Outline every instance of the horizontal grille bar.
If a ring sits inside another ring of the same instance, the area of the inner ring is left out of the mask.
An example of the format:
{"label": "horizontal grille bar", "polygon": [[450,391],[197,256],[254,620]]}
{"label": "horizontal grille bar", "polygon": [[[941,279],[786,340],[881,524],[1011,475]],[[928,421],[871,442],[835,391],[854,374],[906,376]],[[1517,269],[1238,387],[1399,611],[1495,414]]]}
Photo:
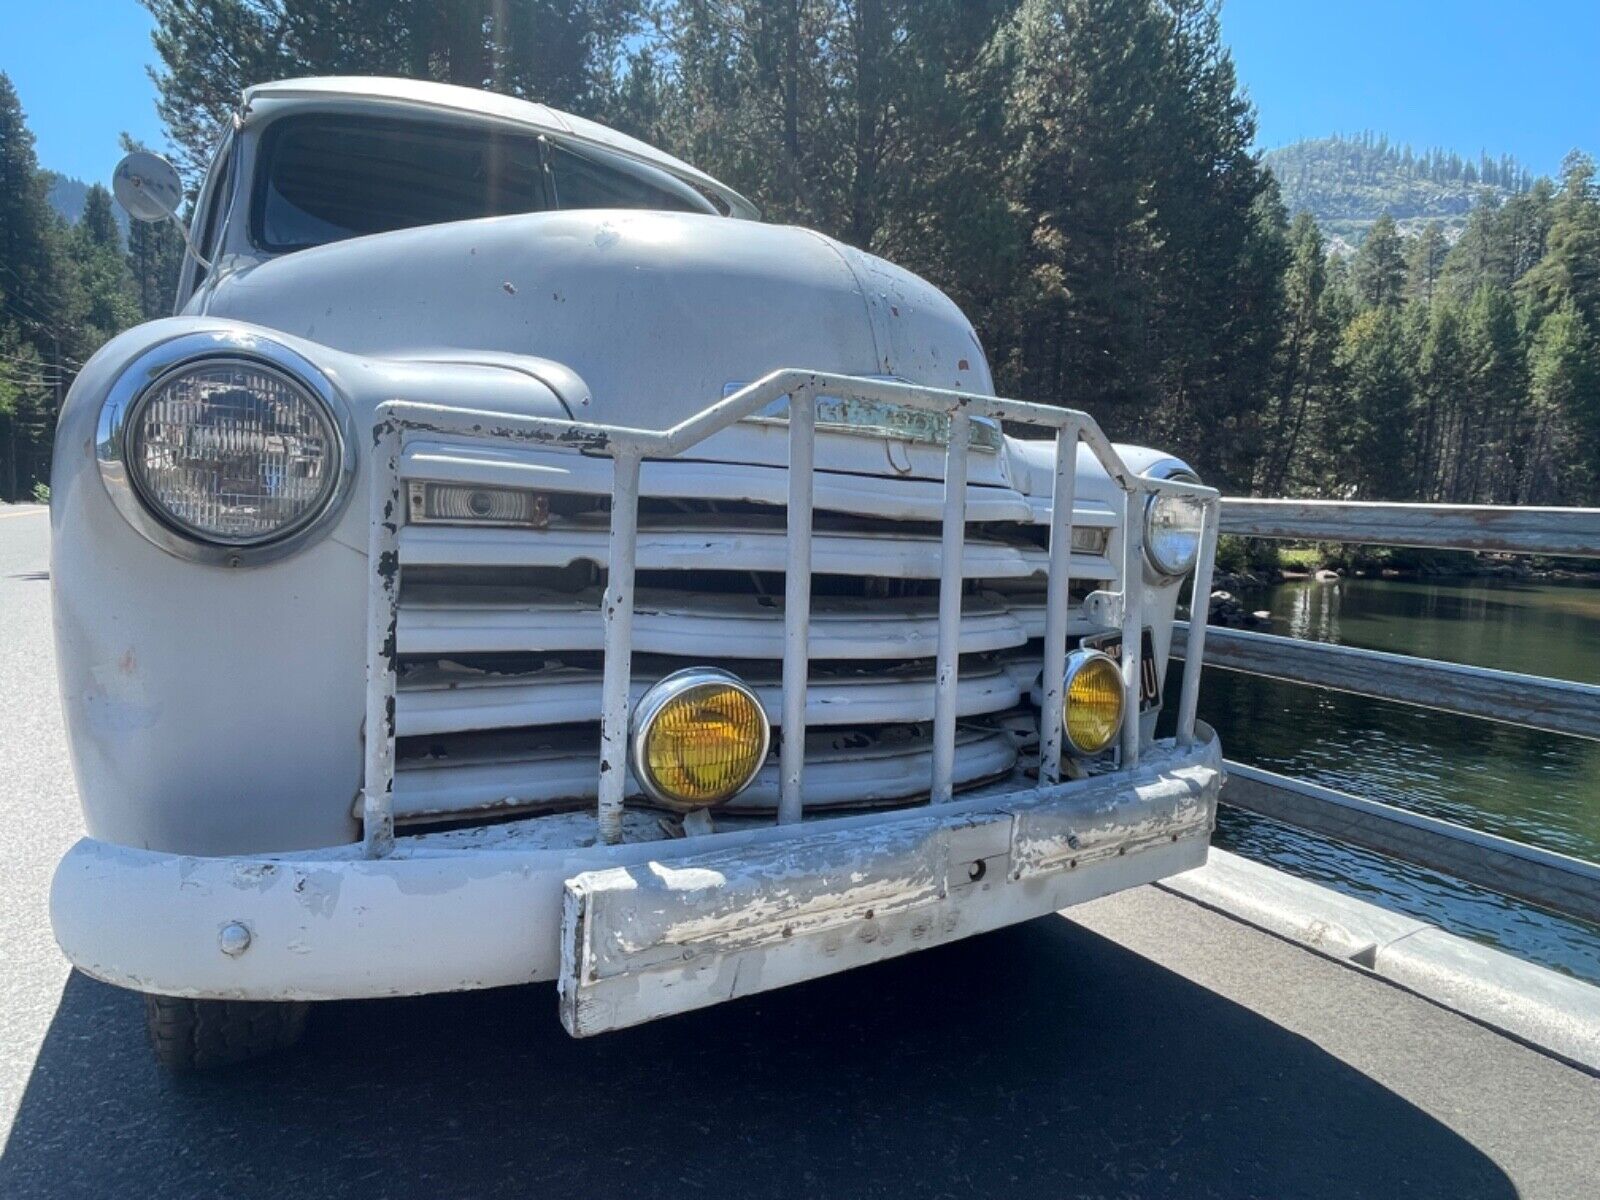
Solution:
{"label": "horizontal grille bar", "polygon": [[[396,733],[400,737],[510,727],[528,727],[600,720],[603,676],[597,671],[561,668],[528,675],[502,675],[437,670],[414,673],[403,680],[396,696]],[[933,717],[933,672],[924,669],[892,673],[834,677],[813,675],[809,682],[805,717],[808,727],[927,721]],[[1017,705],[1022,693],[1012,673],[993,665],[964,671],[956,690],[955,714],[963,717],[999,711]],[[773,678],[747,677],[774,726],[782,725],[781,685]],[[627,693],[629,711],[657,678],[636,674]]]}
{"label": "horizontal grille bar", "polygon": [[[592,737],[489,755],[422,759],[402,764],[396,775],[395,816],[402,821],[459,819],[543,807],[567,807],[595,799],[597,741]],[[892,739],[858,732],[824,732],[807,735],[803,801],[807,808],[858,808],[902,802],[923,793],[931,762],[932,739],[926,731]],[[963,727],[957,730],[954,784],[961,788],[1010,772],[1018,757],[1013,737],[1004,730]],[[780,766],[771,758],[748,789],[718,811],[732,813],[772,813],[778,808]],[[630,775],[626,794],[638,800],[642,792]]]}
{"label": "horizontal grille bar", "polygon": [[[562,567],[579,561],[605,566],[609,563],[608,536],[603,524],[592,527],[554,526],[531,538],[524,530],[431,525],[406,526],[400,533],[401,554],[407,565],[469,567]],[[729,524],[662,528],[640,525],[634,562],[635,570],[734,570],[782,573],[787,568],[787,540],[784,530]],[[813,574],[893,579],[939,579],[941,571],[940,539],[935,536],[864,532],[848,533],[818,529],[812,537]],[[972,537],[967,542],[963,562],[965,578],[990,579],[1042,577],[1049,567],[1046,551]],[[1118,570],[1104,557],[1075,553],[1072,563],[1073,578],[1115,580]]]}
{"label": "horizontal grille bar", "polygon": [[[596,652],[604,648],[598,589],[563,595],[531,595],[517,589],[429,588],[404,598],[399,623],[399,650],[408,656],[541,651]],[[757,595],[640,589],[635,601],[634,644],[636,652],[704,657],[710,645],[720,658],[779,660],[783,654],[784,606],[777,600]],[[933,596],[867,600],[821,596],[811,601],[809,655],[812,660],[896,660],[934,657],[937,638],[937,605]],[[959,648],[964,655],[1025,645],[1043,619],[1042,606],[1024,603],[1014,611],[1001,596],[968,596],[964,599]]]}

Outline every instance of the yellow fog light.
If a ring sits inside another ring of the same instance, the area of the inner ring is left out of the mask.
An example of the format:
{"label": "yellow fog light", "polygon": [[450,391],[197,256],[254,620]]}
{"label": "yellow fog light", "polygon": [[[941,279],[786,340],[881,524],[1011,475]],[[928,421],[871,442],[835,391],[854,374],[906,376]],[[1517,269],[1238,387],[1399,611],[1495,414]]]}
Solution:
{"label": "yellow fog light", "polygon": [[640,785],[653,800],[680,812],[713,806],[734,797],[752,782],[767,757],[771,730],[764,711],[752,690],[731,673],[711,668],[690,668],[665,677],[643,696],[633,714],[630,743],[633,772]]}
{"label": "yellow fog light", "polygon": [[1125,696],[1121,671],[1114,659],[1099,651],[1079,649],[1071,652],[1067,659],[1063,712],[1063,730],[1071,749],[1078,754],[1091,755],[1105,750],[1117,736],[1123,717]]}

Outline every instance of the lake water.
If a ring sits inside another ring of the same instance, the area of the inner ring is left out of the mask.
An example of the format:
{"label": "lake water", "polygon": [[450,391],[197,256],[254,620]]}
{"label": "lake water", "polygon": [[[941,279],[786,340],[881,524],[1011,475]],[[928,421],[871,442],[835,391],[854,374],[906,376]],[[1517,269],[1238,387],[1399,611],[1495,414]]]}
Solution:
{"label": "lake water", "polygon": [[[1218,730],[1229,758],[1583,858],[1600,862],[1600,743],[1541,733],[1210,668],[1204,676],[1199,713]],[[1290,583],[1239,596],[1248,608],[1270,610],[1274,633],[1587,682],[1600,681],[1600,588],[1593,581],[1549,583],[1473,579],[1414,581],[1349,579],[1336,584]],[[1573,922],[1445,877],[1226,808],[1220,818],[1216,844],[1587,979],[1600,983],[1600,928]]]}

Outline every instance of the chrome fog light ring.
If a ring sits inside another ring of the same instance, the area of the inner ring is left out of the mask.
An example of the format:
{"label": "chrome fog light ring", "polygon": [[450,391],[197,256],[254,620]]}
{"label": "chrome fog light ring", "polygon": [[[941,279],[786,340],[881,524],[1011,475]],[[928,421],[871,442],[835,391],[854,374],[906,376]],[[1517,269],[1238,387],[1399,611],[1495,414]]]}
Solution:
{"label": "chrome fog light ring", "polygon": [[[1065,666],[1060,717],[1064,747],[1077,757],[1095,757],[1115,744],[1127,715],[1121,666],[1116,659],[1098,649],[1079,647],[1068,652]],[[1088,713],[1087,720],[1092,723],[1098,715],[1102,719],[1102,727],[1091,730],[1097,735],[1088,739],[1082,721],[1074,720],[1091,704],[1110,705],[1108,713]],[[1088,683],[1088,687],[1080,692],[1080,685]]]}
{"label": "chrome fog light ring", "polygon": [[[680,813],[712,808],[736,797],[754,782],[768,758],[771,746],[771,724],[754,690],[734,673],[715,667],[700,666],[681,669],[661,678],[642,695],[630,717],[628,743],[629,766],[637,783],[651,801]],[[651,767],[651,736],[664,713],[696,694],[717,689],[735,695],[757,719],[756,739],[748,748],[750,761],[733,786],[714,798],[687,798],[670,793]]]}
{"label": "chrome fog light ring", "polygon": [[[121,371],[100,407],[94,452],[101,480],[112,503],[133,528],[153,544],[176,557],[208,565],[245,566],[274,561],[297,551],[329,528],[348,503],[357,469],[356,440],[347,402],[325,373],[305,356],[273,340],[233,331],[221,330],[181,335],[144,350]],[[331,442],[329,482],[307,511],[265,536],[254,539],[226,538],[183,526],[144,487],[130,452],[142,410],[164,387],[188,373],[204,370],[208,364],[233,365],[277,378],[312,402]]]}

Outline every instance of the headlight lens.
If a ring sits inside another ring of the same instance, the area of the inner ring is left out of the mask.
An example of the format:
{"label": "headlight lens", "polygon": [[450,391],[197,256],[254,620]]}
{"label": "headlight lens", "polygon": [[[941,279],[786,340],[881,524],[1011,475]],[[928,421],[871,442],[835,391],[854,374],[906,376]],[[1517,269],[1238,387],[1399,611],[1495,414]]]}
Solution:
{"label": "headlight lens", "polygon": [[770,725],[756,695],[733,674],[710,668],[692,668],[666,677],[647,692],[634,711],[631,744],[634,775],[651,799],[682,812],[709,807],[733,798],[753,781],[766,758],[770,742]]}
{"label": "headlight lens", "polygon": [[1164,494],[1150,496],[1145,515],[1145,548],[1152,567],[1168,576],[1179,577],[1188,573],[1194,566],[1198,556],[1204,508],[1201,501],[1194,497]]}
{"label": "headlight lens", "polygon": [[154,383],[133,408],[126,433],[126,460],[130,476],[142,499],[166,522],[191,537],[216,544],[244,547],[275,541],[314,520],[330,501],[341,474],[341,448],[336,423],[321,401],[291,377],[263,363],[247,359],[211,359],[189,365]]}
{"label": "headlight lens", "polygon": [[1109,747],[1120,730],[1123,717],[1125,696],[1121,671],[1116,662],[1103,652],[1079,649],[1068,654],[1062,718],[1065,736],[1073,751],[1085,755],[1097,754]]}

